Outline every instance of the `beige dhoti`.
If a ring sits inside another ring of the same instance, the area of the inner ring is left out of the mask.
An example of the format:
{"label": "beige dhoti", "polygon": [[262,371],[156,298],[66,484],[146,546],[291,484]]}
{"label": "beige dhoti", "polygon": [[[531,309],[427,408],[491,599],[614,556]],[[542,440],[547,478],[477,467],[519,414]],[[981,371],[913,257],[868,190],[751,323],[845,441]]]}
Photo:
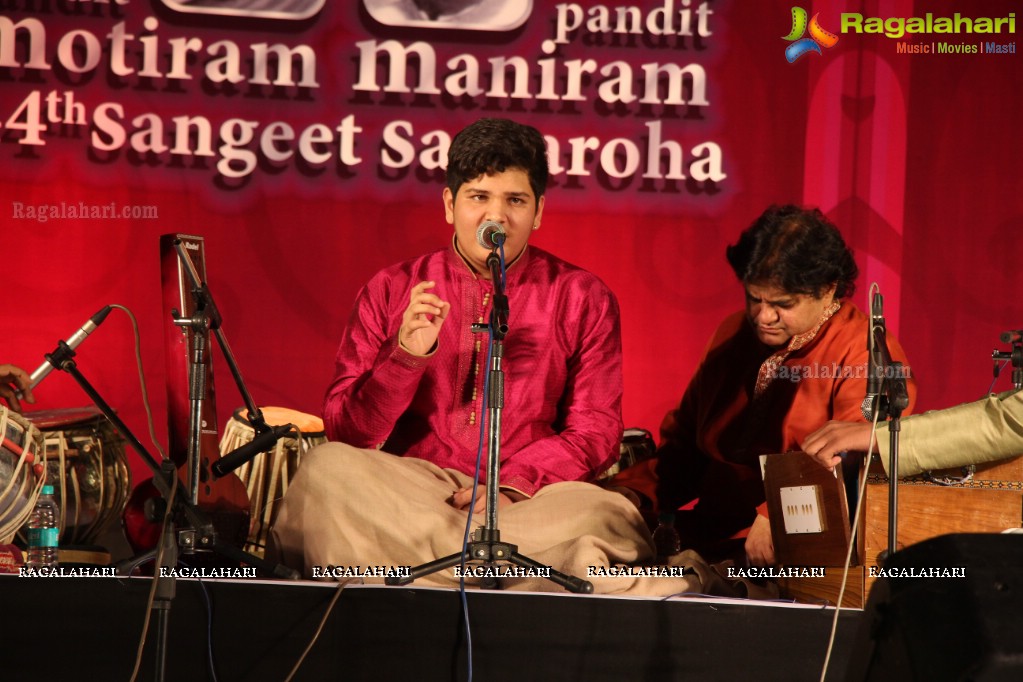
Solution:
{"label": "beige dhoti", "polygon": [[[273,534],[270,556],[310,577],[333,566],[337,578],[337,567],[414,567],[461,552],[467,515],[449,504],[454,492],[473,483],[469,476],[416,458],[396,456],[374,450],[364,450],[338,443],[326,443],[307,452],[285,498]],[[503,542],[517,545],[520,554],[564,573],[591,581],[599,594],[669,595],[699,589],[699,580],[682,577],[646,576],[614,568],[652,560],[654,550],[648,529],[637,509],[623,496],[588,483],[562,482],[543,487],[533,498],[500,508],[497,526]],[[563,591],[561,587],[543,577],[501,578],[501,588],[537,591]],[[415,585],[455,587],[460,583],[453,567],[416,579]],[[484,524],[483,514],[474,515],[471,531]],[[467,578],[467,585],[478,584],[478,580]]]}

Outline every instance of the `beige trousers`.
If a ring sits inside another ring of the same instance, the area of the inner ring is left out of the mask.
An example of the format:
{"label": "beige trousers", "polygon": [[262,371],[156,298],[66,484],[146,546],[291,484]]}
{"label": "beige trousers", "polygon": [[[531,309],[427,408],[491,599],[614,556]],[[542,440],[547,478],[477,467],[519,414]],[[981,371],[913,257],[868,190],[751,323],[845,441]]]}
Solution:
{"label": "beige trousers", "polygon": [[[327,443],[307,452],[285,498],[273,531],[269,556],[313,578],[315,568],[380,566],[387,567],[417,566],[461,551],[467,515],[449,504],[455,490],[471,485],[471,478],[459,472],[440,468],[421,459],[399,457],[374,450],[363,450],[339,443]],[[686,577],[653,577],[606,570],[610,567],[648,561],[654,556],[651,538],[640,513],[624,496],[587,483],[563,482],[544,487],[533,498],[500,508],[497,525],[502,541],[516,545],[519,553],[557,570],[592,582],[598,594],[668,595],[693,590],[694,582]],[[564,591],[544,577],[502,578],[501,588],[537,591]],[[456,587],[459,582],[452,567],[415,580],[414,585]],[[484,523],[483,514],[474,516],[471,531]],[[468,586],[480,581],[467,578]]]}

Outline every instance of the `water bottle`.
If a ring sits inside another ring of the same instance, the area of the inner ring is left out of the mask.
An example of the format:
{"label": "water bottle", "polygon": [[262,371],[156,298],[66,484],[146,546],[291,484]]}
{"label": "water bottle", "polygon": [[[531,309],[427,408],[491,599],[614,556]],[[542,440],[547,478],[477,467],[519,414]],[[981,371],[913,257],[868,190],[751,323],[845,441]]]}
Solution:
{"label": "water bottle", "polygon": [[57,504],[53,496],[54,490],[52,485],[44,485],[28,522],[28,555],[25,567],[34,569],[47,568],[55,568],[59,565],[57,552],[59,531],[58,525],[59,513]]}

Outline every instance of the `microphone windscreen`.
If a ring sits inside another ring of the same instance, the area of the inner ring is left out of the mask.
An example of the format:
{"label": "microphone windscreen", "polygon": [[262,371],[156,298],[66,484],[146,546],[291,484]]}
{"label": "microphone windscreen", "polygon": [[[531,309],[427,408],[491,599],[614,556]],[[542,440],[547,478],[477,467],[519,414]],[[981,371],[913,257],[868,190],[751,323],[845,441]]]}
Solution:
{"label": "microphone windscreen", "polygon": [[[502,242],[506,234],[503,225],[495,221],[485,221],[477,228],[477,242],[484,248],[488,249],[497,248]],[[499,238],[495,237],[500,234]]]}

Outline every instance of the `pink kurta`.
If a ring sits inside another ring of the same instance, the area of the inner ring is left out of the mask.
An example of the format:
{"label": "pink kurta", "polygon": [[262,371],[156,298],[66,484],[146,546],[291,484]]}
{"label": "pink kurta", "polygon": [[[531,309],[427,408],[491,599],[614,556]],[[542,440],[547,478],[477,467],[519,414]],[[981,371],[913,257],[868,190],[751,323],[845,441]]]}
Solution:
{"label": "pink kurta", "polygon": [[[450,246],[380,271],[361,291],[337,353],[335,378],[326,395],[323,412],[328,438],[364,448],[379,447],[386,452],[425,460],[472,475],[480,439],[484,378],[488,368],[486,334],[472,333],[471,325],[489,319],[494,286],[471,270]],[[510,312],[503,364],[505,375],[505,404],[502,412],[501,485],[529,495],[554,482],[591,480],[617,457],[622,428],[620,410],[622,387],[619,313],[615,296],[596,276],[531,246],[506,271],[506,287]],[[426,280],[437,282],[432,292],[452,305],[433,353],[425,357],[415,356],[398,345],[397,336],[413,285]]]}

